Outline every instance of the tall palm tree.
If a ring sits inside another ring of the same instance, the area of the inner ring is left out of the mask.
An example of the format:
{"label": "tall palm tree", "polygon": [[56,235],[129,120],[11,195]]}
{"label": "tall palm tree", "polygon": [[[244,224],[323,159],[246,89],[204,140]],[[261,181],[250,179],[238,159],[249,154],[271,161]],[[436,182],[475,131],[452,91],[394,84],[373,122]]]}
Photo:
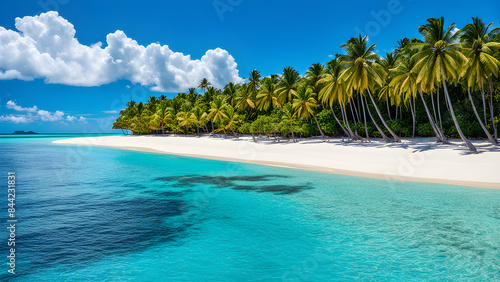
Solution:
{"label": "tall palm tree", "polygon": [[475,146],[466,138],[461,129],[453,109],[446,81],[455,82],[461,77],[464,67],[467,62],[467,58],[462,53],[457,50],[459,43],[454,43],[456,39],[457,33],[452,33],[456,25],[452,24],[445,30],[444,21],[444,17],[437,18],[428,18],[428,24],[420,26],[418,30],[424,37],[426,43],[415,43],[413,48],[421,48],[420,52],[414,55],[417,60],[415,67],[416,72],[418,72],[417,82],[428,92],[435,90],[436,84],[442,83],[445,96],[453,120],[456,128],[462,140],[471,151],[476,151]]}
{"label": "tall palm tree", "polygon": [[284,115],[282,118],[284,122],[286,122],[290,124],[290,128],[292,137],[292,142],[295,142],[294,132],[293,129],[293,125],[296,120],[296,117],[294,109],[292,104],[290,103],[286,103],[288,104],[283,105]]}
{"label": "tall palm tree", "polygon": [[249,74],[249,81],[247,85],[247,91],[249,91],[252,93],[252,97],[255,97],[256,96],[261,83],[261,75],[259,71],[257,70],[252,70]]}
{"label": "tall palm tree", "polygon": [[[321,77],[321,78],[317,83],[317,87],[320,89],[318,97],[320,101],[324,104],[328,104],[335,119],[338,124],[347,136],[349,136],[352,140],[356,140],[358,138],[353,133],[346,119],[343,114],[342,107],[344,107],[348,99],[348,94],[345,88],[343,81],[339,79],[340,75],[342,71],[342,66],[336,57],[335,59],[328,62],[326,71]],[[340,104],[342,115],[345,125],[340,122],[335,113],[333,107],[333,102],[337,102]]]}
{"label": "tall palm tree", "polygon": [[258,109],[266,111],[270,108],[272,108],[278,106],[277,99],[277,86],[270,77],[266,77],[265,79],[264,77],[263,83],[256,98]]}
{"label": "tall palm tree", "polygon": [[307,79],[307,81],[310,86],[317,87],[317,82],[320,80],[325,68],[323,67],[325,66],[320,63],[316,63],[311,65],[305,75]]}
{"label": "tall palm tree", "polygon": [[298,117],[302,118],[307,119],[312,117],[314,119],[322,137],[325,136],[318,122],[316,117],[315,110],[318,105],[317,101],[315,97],[314,88],[310,86],[304,85],[300,85],[297,89],[296,93],[294,95],[293,103],[292,105]]}
{"label": "tall palm tree", "polygon": [[237,86],[232,82],[230,82],[224,86],[223,94],[227,96],[229,104],[234,107],[235,103],[235,99],[237,91]]}
{"label": "tall palm tree", "polygon": [[227,104],[224,96],[217,95],[210,104],[210,108],[209,112],[208,117],[212,122],[212,133],[214,133],[214,127],[213,123],[221,122],[227,117],[225,113],[225,109],[227,106]]}
{"label": "tall palm tree", "polygon": [[277,90],[278,96],[278,104],[283,105],[288,102],[292,100],[296,92],[300,78],[300,74],[292,67],[289,66],[284,68],[279,87]]}
{"label": "tall palm tree", "polygon": [[204,125],[202,124],[206,121],[207,113],[201,107],[197,106],[192,110],[192,118],[193,122],[195,122],[197,126],[197,132],[198,136],[200,136],[200,132],[199,129],[200,125]]}
{"label": "tall palm tree", "polygon": [[207,78],[203,78],[199,85],[198,86],[203,92],[204,94],[205,92],[205,91],[211,84],[208,80]]}
{"label": "tall palm tree", "polygon": [[[358,91],[362,93],[366,90],[367,93],[381,121],[396,142],[401,142],[400,139],[387,124],[382,115],[375,101],[371,92],[370,87],[381,87],[383,84],[386,77],[386,74],[383,68],[375,62],[379,58],[374,52],[376,44],[368,45],[368,36],[362,37],[360,34],[358,38],[354,37],[350,38],[346,44],[342,44],[341,47],[346,49],[346,55],[342,55],[341,57],[348,67],[342,74],[340,78],[346,81],[348,91]],[[382,135],[384,136],[383,132],[379,130]],[[376,124],[375,120],[372,121]]]}
{"label": "tall palm tree", "polygon": [[490,89],[490,113],[492,121],[492,126],[494,130],[494,141],[489,132],[485,132],[492,143],[497,144],[497,130],[494,122],[493,101],[492,76],[498,77],[499,73],[499,62],[494,56],[493,49],[500,47],[500,43],[492,41],[500,32],[500,26],[488,31],[492,23],[486,24],[478,17],[472,17],[472,23],[467,23],[465,27],[459,32],[461,41],[464,45],[463,52],[469,60],[466,76],[468,87],[472,87],[476,86],[480,89],[482,97],[484,116],[484,124],[487,124],[486,105],[484,90],[484,84],[489,81]]}
{"label": "tall palm tree", "polygon": [[154,117],[157,121],[160,126],[161,126],[162,130],[162,134],[165,134],[164,127],[164,126],[168,119],[169,113],[169,104],[167,100],[161,100],[158,105],[158,107]]}
{"label": "tall palm tree", "polygon": [[436,134],[437,142],[448,142],[444,134],[440,130],[432,116],[428,108],[422,93],[422,91],[416,81],[417,81],[418,74],[414,68],[416,60],[413,55],[417,52],[414,49],[414,51],[403,54],[400,57],[398,66],[390,71],[393,77],[390,85],[394,90],[394,94],[400,97],[404,102],[416,98],[414,97],[419,93],[425,109],[430,124]]}

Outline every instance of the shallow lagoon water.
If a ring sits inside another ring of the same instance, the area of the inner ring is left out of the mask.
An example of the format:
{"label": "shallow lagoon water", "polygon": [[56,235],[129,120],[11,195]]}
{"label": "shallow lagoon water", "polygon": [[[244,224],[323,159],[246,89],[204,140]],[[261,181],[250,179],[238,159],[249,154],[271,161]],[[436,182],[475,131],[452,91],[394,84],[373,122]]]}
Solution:
{"label": "shallow lagoon water", "polygon": [[[4,264],[0,279],[12,281],[286,281],[410,280],[500,280],[500,190],[423,183],[399,182],[321,173],[300,170],[115,149],[54,144],[51,142],[66,136],[43,138],[0,138],[1,172],[6,176],[8,171],[15,170],[17,179],[17,214],[16,276],[7,275],[8,266]],[[7,255],[7,232],[1,232],[0,251]],[[3,188],[0,197],[6,200],[6,192]]]}

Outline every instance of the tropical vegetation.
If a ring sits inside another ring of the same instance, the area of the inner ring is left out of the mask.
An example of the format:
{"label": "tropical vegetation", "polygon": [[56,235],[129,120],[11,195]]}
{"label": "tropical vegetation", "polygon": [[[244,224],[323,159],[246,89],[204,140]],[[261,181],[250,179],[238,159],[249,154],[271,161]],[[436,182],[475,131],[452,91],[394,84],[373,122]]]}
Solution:
{"label": "tropical vegetation", "polygon": [[443,17],[428,19],[426,23],[417,28],[422,38],[404,38],[398,41],[394,51],[381,57],[376,52],[376,43],[370,44],[368,36],[359,35],[349,39],[341,46],[345,51],[324,64],[314,62],[302,76],[293,66],[286,66],[280,74],[272,74],[265,77],[257,70],[252,70],[244,83],[237,84],[230,82],[221,89],[215,88],[205,77],[197,86],[201,93],[194,87],[169,99],[165,95],[151,97],[146,103],[130,101],[112,127],[136,134],[190,134],[199,136],[205,134],[237,137],[241,134],[251,134],[256,142],[259,137],[270,138],[290,138],[294,143],[297,137],[317,136],[323,138],[331,136],[344,136],[353,141],[370,142],[371,138],[378,137],[388,142],[400,142],[402,137],[436,137],[436,142],[447,143],[449,138],[460,138],[470,150],[477,151],[470,139],[486,138],[495,146],[498,142],[498,127],[500,108],[500,27],[495,28],[476,17],[458,31],[455,24],[446,25]]}

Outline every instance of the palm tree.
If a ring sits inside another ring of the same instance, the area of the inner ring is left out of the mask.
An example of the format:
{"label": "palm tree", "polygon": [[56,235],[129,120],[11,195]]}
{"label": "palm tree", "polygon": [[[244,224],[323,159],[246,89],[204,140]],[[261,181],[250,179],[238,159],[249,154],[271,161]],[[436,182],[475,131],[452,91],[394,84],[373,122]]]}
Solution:
{"label": "palm tree", "polygon": [[[317,83],[317,87],[321,89],[318,94],[320,101],[324,104],[328,104],[335,119],[338,124],[347,136],[349,136],[352,140],[356,140],[358,138],[353,133],[343,113],[342,109],[349,98],[346,90],[342,80],[339,79],[340,75],[342,71],[342,67],[340,63],[336,57],[335,59],[328,62],[326,71],[325,72]],[[345,126],[340,122],[335,113],[333,109],[333,102],[338,102],[341,108],[342,116]]]}
{"label": "palm tree", "polygon": [[261,75],[259,71],[255,70],[252,70],[249,74],[249,81],[247,85],[247,91],[249,91],[252,93],[252,97],[254,97],[256,96],[261,83],[260,78],[261,80]]}
{"label": "palm tree", "polygon": [[296,91],[300,77],[300,74],[292,67],[289,66],[284,68],[279,87],[277,90],[278,96],[278,104],[283,105],[288,102],[291,101],[296,93]]}
{"label": "palm tree", "polygon": [[295,140],[293,128],[293,124],[296,120],[296,117],[295,112],[291,103],[286,103],[288,104],[283,105],[284,115],[282,118],[284,122],[290,123],[291,134],[292,136],[292,141],[295,142]]}
{"label": "palm tree", "polygon": [[158,108],[155,114],[154,119],[157,120],[158,124],[161,126],[162,130],[162,134],[165,134],[164,130],[164,126],[168,119],[169,113],[169,104],[167,100],[161,100],[158,105]]}
{"label": "palm tree", "polygon": [[315,110],[318,105],[317,101],[315,97],[316,95],[312,86],[300,85],[294,95],[293,103],[292,105],[298,117],[306,119],[312,117],[314,119],[322,137],[324,137],[324,134],[318,122],[315,114]]}
{"label": "palm tree", "polygon": [[310,86],[317,87],[317,83],[321,78],[321,77],[324,72],[324,65],[323,65],[320,63],[316,63],[311,65],[305,75],[307,79],[307,81]]}
{"label": "palm tree", "polygon": [[455,114],[447,88],[446,80],[453,82],[458,80],[462,74],[463,66],[467,63],[467,59],[462,53],[457,50],[459,43],[454,43],[457,34],[452,32],[456,24],[451,24],[446,30],[444,26],[444,17],[437,18],[428,18],[428,24],[420,26],[418,30],[424,37],[426,43],[417,43],[413,44],[413,48],[422,48],[415,56],[417,62],[414,69],[418,72],[417,83],[421,85],[427,92],[433,91],[437,83],[442,83],[446,101],[447,101],[454,124],[461,138],[470,150],[476,151],[475,146],[466,138],[461,129]]}
{"label": "palm tree", "polygon": [[[372,44],[371,46],[367,47],[368,40],[368,36],[361,37],[360,34],[358,38],[354,37],[350,38],[346,44],[342,44],[341,47],[346,49],[346,55],[342,55],[341,58],[346,64],[348,68],[342,73],[341,77],[347,84],[348,91],[357,90],[362,94],[366,90],[369,97],[380,119],[385,127],[393,137],[394,141],[401,142],[400,139],[387,124],[382,115],[374,99],[370,90],[371,86],[377,86],[381,87],[383,85],[386,74],[383,68],[375,62],[379,58],[374,52],[376,44]],[[383,137],[384,135],[383,131],[379,130]],[[374,124],[378,127],[374,119]]]}
{"label": "palm tree", "polygon": [[484,116],[484,124],[480,125],[484,128],[487,123],[485,94],[484,93],[484,84],[488,81],[490,85],[490,112],[495,138],[486,130],[485,132],[489,139],[493,144],[497,144],[497,132],[494,120],[493,103],[492,76],[498,77],[499,73],[499,61],[494,57],[493,48],[500,48],[500,43],[496,42],[492,42],[496,35],[500,33],[500,28],[495,28],[489,31],[488,30],[492,23],[486,25],[479,17],[472,18],[472,23],[468,23],[460,32],[460,39],[464,45],[463,52],[469,59],[467,71],[465,76],[467,81],[467,86],[474,88],[475,85],[480,89],[482,97]]}
{"label": "palm tree", "polygon": [[248,84],[243,84],[238,90],[238,92],[236,98],[236,102],[237,108],[243,111],[255,108],[254,96],[252,92],[248,90]]}
{"label": "palm tree", "polygon": [[228,96],[228,100],[230,105],[234,107],[235,103],[235,98],[237,91],[237,87],[233,82],[229,82],[229,83],[225,85],[223,93],[224,95]]}
{"label": "palm tree", "polygon": [[398,66],[390,71],[390,72],[393,77],[390,85],[394,90],[394,95],[401,97],[402,100],[407,101],[415,98],[418,92],[419,93],[425,109],[430,124],[436,134],[437,142],[448,142],[444,134],[440,130],[432,116],[428,108],[422,93],[422,91],[416,81],[419,73],[415,72],[414,67],[416,63],[415,57],[413,55],[417,52],[411,51],[401,55]]}
{"label": "palm tree", "polygon": [[277,99],[277,87],[272,78],[268,77],[266,77],[263,81],[263,85],[262,85],[256,98],[258,107],[259,110],[263,110],[266,111],[270,108],[272,108],[278,106]]}
{"label": "palm tree", "polygon": [[189,111],[182,111],[177,114],[177,120],[179,121],[179,125],[181,126],[185,126],[186,130],[186,135],[190,134],[189,133],[189,124],[193,123],[194,121],[194,119],[191,112]]}
{"label": "palm tree", "polygon": [[197,133],[199,137],[200,135],[199,127],[206,121],[207,114],[201,107],[197,106],[192,110],[192,118],[193,122],[195,122],[197,126]]}
{"label": "palm tree", "polygon": [[198,86],[203,92],[204,94],[205,92],[205,90],[212,84],[206,79],[208,78],[203,78],[199,85]]}
{"label": "palm tree", "polygon": [[228,105],[225,109],[225,113],[226,117],[224,120],[224,122],[231,131],[233,135],[233,137],[236,137],[236,134],[234,130],[234,126],[240,124],[241,120],[240,116],[238,115],[236,111],[232,106]]}
{"label": "palm tree", "polygon": [[210,108],[209,112],[208,117],[212,122],[212,133],[214,133],[214,127],[213,123],[221,122],[228,117],[226,116],[225,112],[225,108],[227,107],[227,104],[225,100],[225,97],[218,95],[219,96],[215,96],[213,100],[210,104]]}

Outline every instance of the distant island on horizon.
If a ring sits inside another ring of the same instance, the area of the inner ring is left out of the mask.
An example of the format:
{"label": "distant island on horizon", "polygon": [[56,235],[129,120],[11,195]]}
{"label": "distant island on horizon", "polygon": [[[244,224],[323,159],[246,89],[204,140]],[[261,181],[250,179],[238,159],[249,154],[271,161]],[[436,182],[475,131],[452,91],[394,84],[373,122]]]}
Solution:
{"label": "distant island on horizon", "polygon": [[13,133],[11,134],[15,135],[19,135],[34,134],[40,134],[32,131],[30,131],[26,132],[21,130],[22,131],[16,131]]}

